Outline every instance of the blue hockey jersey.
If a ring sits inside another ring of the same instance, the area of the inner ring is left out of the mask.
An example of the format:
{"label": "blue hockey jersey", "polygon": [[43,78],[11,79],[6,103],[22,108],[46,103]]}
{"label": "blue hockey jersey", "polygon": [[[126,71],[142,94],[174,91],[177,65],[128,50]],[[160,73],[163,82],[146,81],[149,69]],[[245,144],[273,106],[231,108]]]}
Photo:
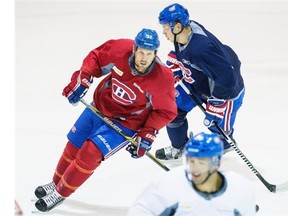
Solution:
{"label": "blue hockey jersey", "polygon": [[236,98],[244,88],[244,82],[240,70],[241,63],[236,53],[228,46],[220,42],[212,33],[207,30],[200,24],[192,20],[190,24],[192,31],[187,44],[183,45],[176,43],[175,50],[177,58],[177,65],[181,68],[183,75],[184,82],[191,90],[191,86],[193,86],[194,93],[196,93],[203,98],[214,97],[227,100]]}

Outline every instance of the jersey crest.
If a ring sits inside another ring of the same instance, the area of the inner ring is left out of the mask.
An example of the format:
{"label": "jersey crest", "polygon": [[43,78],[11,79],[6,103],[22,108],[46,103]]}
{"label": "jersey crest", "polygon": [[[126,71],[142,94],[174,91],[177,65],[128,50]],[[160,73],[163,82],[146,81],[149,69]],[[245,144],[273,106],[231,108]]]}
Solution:
{"label": "jersey crest", "polygon": [[121,82],[115,78],[112,78],[112,98],[118,102],[125,105],[129,105],[133,103],[136,99],[136,95],[133,90],[126,85]]}
{"label": "jersey crest", "polygon": [[192,83],[196,81],[191,77],[192,73],[191,70],[185,67],[182,62],[178,61],[178,64],[181,70],[182,70],[183,78],[186,82],[191,84]]}

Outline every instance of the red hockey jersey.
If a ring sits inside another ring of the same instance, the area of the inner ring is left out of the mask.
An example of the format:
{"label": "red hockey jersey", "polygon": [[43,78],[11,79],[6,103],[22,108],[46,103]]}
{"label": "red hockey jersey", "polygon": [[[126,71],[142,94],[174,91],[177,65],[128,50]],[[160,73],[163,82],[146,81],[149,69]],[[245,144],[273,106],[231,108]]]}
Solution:
{"label": "red hockey jersey", "polygon": [[134,74],[129,64],[129,59],[133,54],[134,41],[129,39],[121,39],[117,40],[110,40],[90,52],[83,62],[81,69],[82,73],[88,73],[94,77],[106,76],[99,84],[95,90],[94,95],[94,103],[96,108],[109,118],[118,121],[124,126],[135,131],[141,128],[152,128],[158,130],[170,123],[177,115],[177,109],[175,99],[174,80],[172,72],[156,57],[156,59],[151,72],[144,74]]}

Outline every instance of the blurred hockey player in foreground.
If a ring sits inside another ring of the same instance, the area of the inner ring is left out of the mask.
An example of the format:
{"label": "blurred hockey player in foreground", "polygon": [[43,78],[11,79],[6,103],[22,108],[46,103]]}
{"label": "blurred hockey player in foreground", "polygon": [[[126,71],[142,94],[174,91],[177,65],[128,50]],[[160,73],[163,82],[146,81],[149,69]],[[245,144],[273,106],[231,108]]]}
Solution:
{"label": "blurred hockey player in foreground", "polygon": [[51,183],[37,187],[35,193],[38,199],[35,204],[36,208],[40,211],[45,212],[50,210],[63,201],[79,188],[93,173],[100,163],[124,147],[130,153],[133,158],[139,158],[149,151],[158,131],[176,117],[177,111],[175,99],[174,82],[173,74],[158,58],[156,54],[160,44],[156,31],[144,28],[139,32],[134,40],[126,39],[110,40],[90,52],[83,62],[81,69],[73,74],[70,83],[63,89],[63,95],[73,104],[77,103],[85,94],[91,84],[94,77],[106,76],[99,84],[94,92],[93,105],[97,109],[119,127],[129,136],[134,137],[138,142],[139,146],[128,145],[128,141],[96,115],[88,107],[84,110],[68,134],[68,142],[59,160]]}
{"label": "blurred hockey player in foreground", "polygon": [[225,172],[219,171],[220,164],[223,153],[223,143],[218,134],[208,134],[202,132],[189,139],[184,149],[184,153],[183,160],[184,166],[178,168],[168,173],[167,176],[159,181],[151,183],[136,200],[129,210],[128,216],[169,216],[176,215],[211,216],[254,216],[258,207],[255,202],[255,193],[252,185],[249,180],[235,172],[231,171]]}
{"label": "blurred hockey player in foreground", "polygon": [[[211,131],[218,134],[219,132],[213,123],[217,123],[233,141],[233,127],[237,113],[242,104],[245,90],[243,79],[240,72],[241,63],[236,54],[229,46],[223,44],[210,32],[197,22],[189,19],[189,15],[188,10],[179,4],[175,3],[166,7],[159,15],[159,22],[163,28],[163,33],[169,41],[174,43],[175,50],[169,53],[167,64],[174,73],[175,79],[178,80],[176,91],[176,98],[178,109],[178,115],[166,128],[172,146],[165,147],[156,151],[156,158],[165,160],[176,159],[182,152],[184,146],[188,139],[187,135],[188,127],[187,114],[197,106],[189,94],[191,93],[197,98],[200,103],[206,104],[206,109],[204,121],[204,125]],[[225,152],[233,150],[229,143],[223,138]]]}

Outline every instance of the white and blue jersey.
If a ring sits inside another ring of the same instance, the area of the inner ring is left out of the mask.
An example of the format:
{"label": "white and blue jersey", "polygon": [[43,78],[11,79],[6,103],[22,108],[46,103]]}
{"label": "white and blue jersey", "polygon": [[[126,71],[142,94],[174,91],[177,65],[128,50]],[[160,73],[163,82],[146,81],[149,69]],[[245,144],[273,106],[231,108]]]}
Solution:
{"label": "white and blue jersey", "polygon": [[171,171],[163,178],[159,181],[149,184],[134,202],[131,206],[128,212],[128,216],[173,216],[171,215],[191,216],[252,216],[256,215],[256,207],[255,194],[251,182],[247,179],[239,174],[234,172],[223,172],[221,173],[224,183],[219,191],[212,193],[204,193],[199,191],[187,180],[184,169],[185,168],[181,167]]}

